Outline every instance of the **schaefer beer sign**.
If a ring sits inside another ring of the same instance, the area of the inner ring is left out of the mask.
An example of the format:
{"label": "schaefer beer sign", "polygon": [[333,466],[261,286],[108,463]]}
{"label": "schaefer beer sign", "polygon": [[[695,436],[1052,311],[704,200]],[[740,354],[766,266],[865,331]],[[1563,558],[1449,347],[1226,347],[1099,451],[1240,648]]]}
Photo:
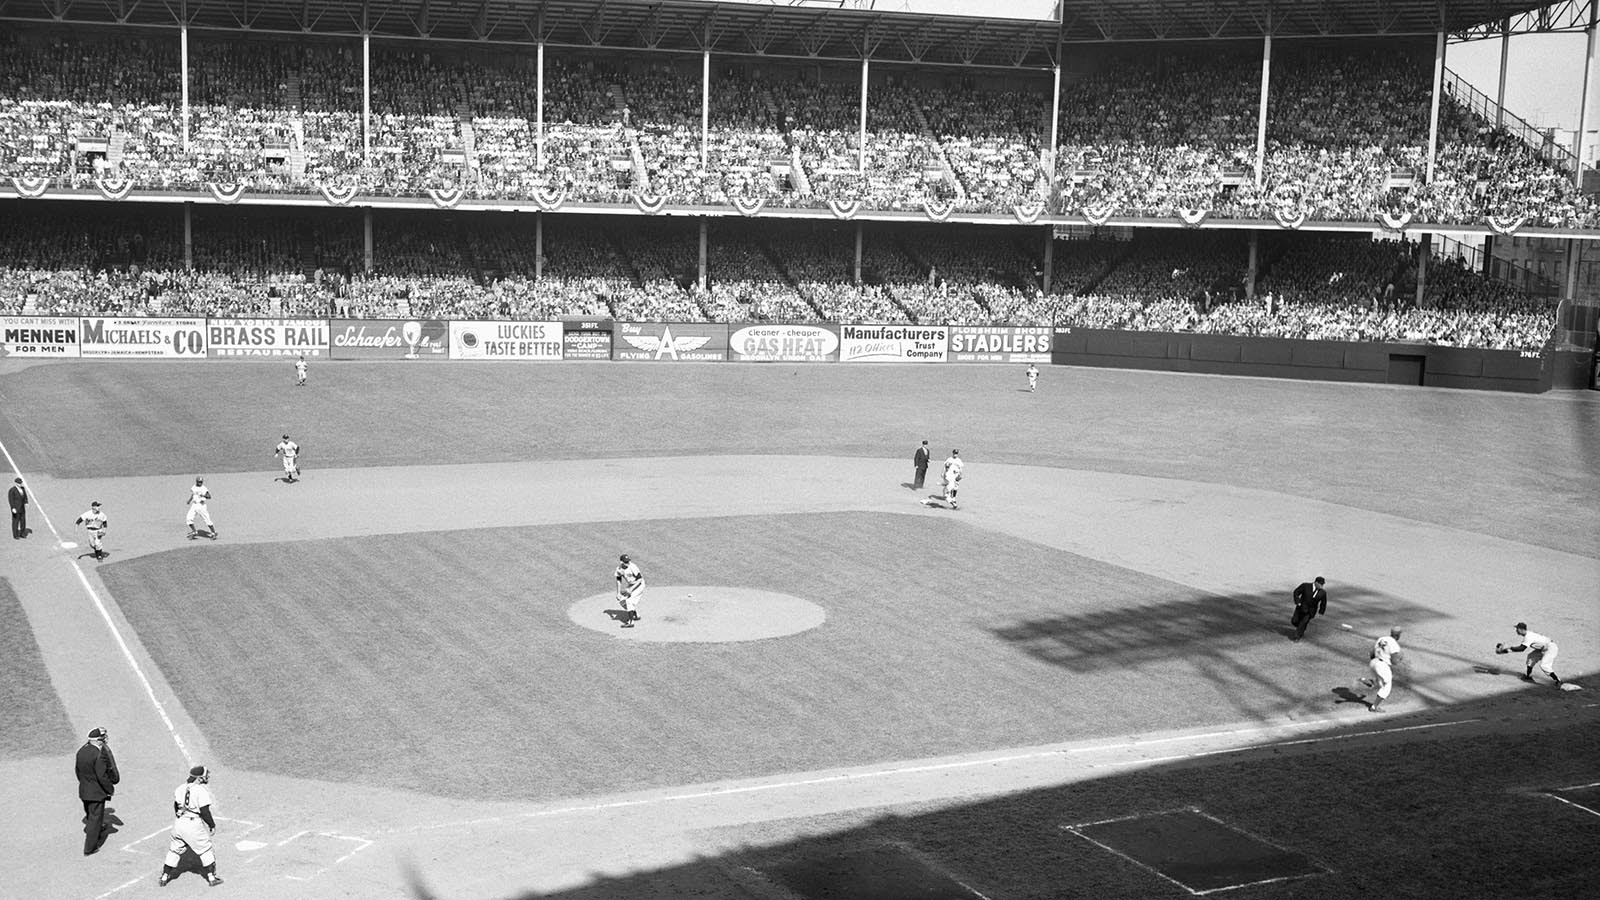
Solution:
{"label": "schaefer beer sign", "polygon": [[57,358],[79,357],[79,338],[80,320],[76,318],[22,316],[18,317],[0,317],[0,357]]}
{"label": "schaefer beer sign", "polygon": [[1000,327],[950,326],[950,360],[959,362],[1049,363],[1051,359],[1051,329],[1046,327]]}
{"label": "schaefer beer sign", "polygon": [[336,319],[331,322],[330,357],[337,359],[431,359],[442,360],[448,358],[448,328],[446,322],[438,320],[366,320]]}
{"label": "schaefer beer sign", "polygon": [[314,359],[328,353],[329,331],[326,320],[316,319],[211,319],[207,321],[208,353],[212,358],[289,357],[305,356]]}
{"label": "schaefer beer sign", "polygon": [[949,327],[943,326],[894,325],[840,325],[841,344],[840,359],[844,362],[943,362],[948,358]]}
{"label": "schaefer beer sign", "polygon": [[82,358],[205,358],[207,354],[207,338],[204,319],[135,318],[81,318],[80,346]]}
{"label": "schaefer beer sign", "polygon": [[729,358],[737,361],[818,362],[838,359],[839,337],[835,327],[798,324],[778,325],[764,324],[743,327],[733,332],[729,339]]}

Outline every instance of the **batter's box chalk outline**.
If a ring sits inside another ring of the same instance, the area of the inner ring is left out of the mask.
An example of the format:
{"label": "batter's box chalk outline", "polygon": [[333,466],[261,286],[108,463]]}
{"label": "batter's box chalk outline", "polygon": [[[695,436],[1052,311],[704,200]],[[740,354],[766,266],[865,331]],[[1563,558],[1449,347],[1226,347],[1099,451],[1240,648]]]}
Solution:
{"label": "batter's box chalk outline", "polygon": [[992,900],[988,896],[952,873],[929,856],[900,841],[879,840],[865,843],[846,851],[826,851],[817,854],[791,853],[764,860],[748,860],[737,865],[724,867],[723,871],[748,892],[765,900],[814,900],[821,895],[807,892],[804,887],[785,879],[781,871],[796,864],[809,861],[823,863],[830,861],[840,862],[852,857],[865,857],[874,853],[889,851],[920,868],[927,874],[943,880],[945,886],[958,890],[962,896],[976,900]]}
{"label": "batter's box chalk outline", "polygon": [[[215,816],[215,821],[219,823],[219,830],[227,823],[230,837],[237,837],[241,843],[256,843],[244,841],[245,837],[263,827],[262,824],[246,820]],[[170,838],[173,829],[169,826],[139,838],[123,846],[122,851],[142,855],[146,850],[136,848],[155,838]],[[165,853],[166,844],[162,843],[159,848],[159,852]],[[245,826],[240,830],[235,831],[234,826]]]}
{"label": "batter's box chalk outline", "polygon": [[[1059,826],[1062,830],[1076,835],[1086,841],[1182,889],[1192,896],[1201,896],[1244,888],[1283,882],[1333,873],[1333,869],[1325,863],[1305,853],[1287,848],[1275,842],[1267,840],[1247,830],[1230,824],[1196,807],[1181,807],[1146,812],[1076,824]],[[1182,813],[1188,813],[1207,820],[1221,828],[1235,833],[1287,855],[1300,858],[1316,870],[1205,889],[1195,888],[1131,855],[1083,833],[1083,829]]]}
{"label": "batter's box chalk outline", "polygon": [[277,843],[274,847],[282,847],[308,835],[312,835],[332,840],[352,842],[357,845],[348,852],[336,858],[332,862],[305,875],[284,874],[284,879],[300,882],[311,881],[346,861],[376,843],[371,839],[340,834],[335,832],[313,831],[308,829],[299,832]]}

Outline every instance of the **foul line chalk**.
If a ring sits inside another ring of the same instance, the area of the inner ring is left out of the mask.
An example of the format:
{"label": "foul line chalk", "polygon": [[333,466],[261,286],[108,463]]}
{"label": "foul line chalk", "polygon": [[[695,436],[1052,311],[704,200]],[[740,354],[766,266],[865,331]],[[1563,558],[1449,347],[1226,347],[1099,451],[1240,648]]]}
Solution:
{"label": "foul line chalk", "polygon": [[[111,616],[103,600],[87,578],[77,560],[69,557],[65,559],[72,568],[79,582],[106,624],[127,662],[135,674],[174,742],[186,761],[193,764],[194,760],[184,740],[156,694],[152,685]],[[30,494],[34,494],[37,508],[59,544],[66,543],[30,485]],[[4,443],[0,441],[0,451],[17,477],[25,477]]]}

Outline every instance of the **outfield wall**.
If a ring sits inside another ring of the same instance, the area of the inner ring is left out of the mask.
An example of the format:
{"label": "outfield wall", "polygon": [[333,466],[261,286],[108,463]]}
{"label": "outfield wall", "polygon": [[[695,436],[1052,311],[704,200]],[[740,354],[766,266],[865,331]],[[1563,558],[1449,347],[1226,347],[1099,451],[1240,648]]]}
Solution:
{"label": "outfield wall", "polygon": [[1537,351],[1496,351],[1401,343],[1366,343],[1069,328],[841,323],[672,323],[577,319],[544,322],[417,319],[293,319],[0,316],[0,357],[131,359],[231,359],[275,357],[457,361],[524,361],[608,360],[629,362],[956,363],[1053,364],[1532,392],[1581,385],[1584,360]]}

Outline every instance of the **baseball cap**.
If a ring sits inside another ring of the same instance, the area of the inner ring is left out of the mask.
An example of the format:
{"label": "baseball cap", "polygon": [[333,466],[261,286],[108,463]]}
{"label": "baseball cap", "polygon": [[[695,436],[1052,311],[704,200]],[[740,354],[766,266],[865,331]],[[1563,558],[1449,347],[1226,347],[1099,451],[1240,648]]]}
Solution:
{"label": "baseball cap", "polygon": [[1514,627],[1514,629],[1526,630],[1527,626],[1525,622],[1518,622]]}
{"label": "baseball cap", "polygon": [[630,562],[630,556],[627,554],[622,554],[619,558],[620,562],[625,563]]}
{"label": "baseball cap", "polygon": [[288,433],[284,433],[282,437],[282,438],[286,440],[289,439],[290,435]]}
{"label": "baseball cap", "polygon": [[97,727],[88,732],[88,739],[102,739],[108,736],[107,730],[102,727]]}
{"label": "baseball cap", "polygon": [[102,505],[100,501],[96,500],[91,502],[91,508],[97,508]]}

